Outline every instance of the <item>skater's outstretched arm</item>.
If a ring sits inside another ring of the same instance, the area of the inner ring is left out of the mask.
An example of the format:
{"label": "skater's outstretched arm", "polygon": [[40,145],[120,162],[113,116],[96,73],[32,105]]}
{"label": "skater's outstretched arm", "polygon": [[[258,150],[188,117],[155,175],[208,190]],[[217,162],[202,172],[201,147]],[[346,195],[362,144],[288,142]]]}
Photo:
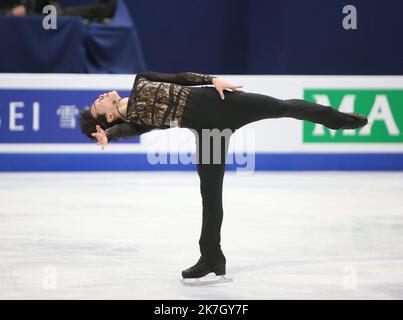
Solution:
{"label": "skater's outstretched arm", "polygon": [[240,89],[243,85],[235,85],[228,82],[220,78],[213,76],[192,72],[184,72],[175,74],[154,72],[152,71],[138,73],[135,80],[143,78],[152,81],[157,81],[168,82],[187,86],[202,85],[210,84],[214,85],[218,92],[221,98],[224,99],[224,89],[229,89],[237,91],[243,91]]}
{"label": "skater's outstretched arm", "polygon": [[213,84],[213,79],[217,77],[204,74],[192,72],[183,72],[174,74],[168,73],[163,73],[151,71],[146,72],[138,73],[136,79],[144,78],[151,81],[155,81],[168,82],[177,84],[190,86],[197,85],[202,85]]}
{"label": "skater's outstretched arm", "polygon": [[133,123],[128,122],[124,122],[119,124],[114,125],[105,130],[103,130],[98,124],[96,127],[96,132],[90,134],[98,140],[98,145],[101,145],[103,151],[108,142],[113,141],[113,142],[118,141],[119,138],[123,138],[126,139],[132,137],[138,136],[142,133],[138,129]]}

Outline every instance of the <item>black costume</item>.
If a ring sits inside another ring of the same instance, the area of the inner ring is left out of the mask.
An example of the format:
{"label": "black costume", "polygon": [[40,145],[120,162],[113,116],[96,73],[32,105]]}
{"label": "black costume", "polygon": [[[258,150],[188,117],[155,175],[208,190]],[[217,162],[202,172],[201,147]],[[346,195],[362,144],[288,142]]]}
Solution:
{"label": "black costume", "polygon": [[[356,114],[343,113],[329,106],[325,106],[298,99],[282,100],[261,94],[224,90],[225,99],[223,101],[215,88],[210,86],[194,87],[189,86],[211,84],[214,77],[191,72],[175,74],[168,74],[153,72],[145,72],[137,75],[128,103],[126,121],[105,130],[109,141],[115,141],[119,138],[138,135],[156,128],[163,129],[169,128],[172,123],[176,121],[179,127],[192,129],[196,135],[196,148],[197,170],[200,180],[200,190],[202,198],[203,216],[201,235],[199,241],[201,256],[197,264],[182,273],[183,277],[199,277],[211,271],[221,274],[225,274],[225,264],[226,260],[220,245],[220,233],[223,216],[222,197],[222,190],[226,159],[230,135],[241,127],[249,123],[263,119],[287,117],[319,123],[331,129],[348,129],[361,127],[367,123],[366,118]],[[214,143],[210,143],[210,158],[208,162],[203,156],[203,140],[211,138],[202,134],[202,129],[219,129],[219,132],[229,132],[229,136],[223,135],[220,142],[221,161],[217,163],[212,151]]]}

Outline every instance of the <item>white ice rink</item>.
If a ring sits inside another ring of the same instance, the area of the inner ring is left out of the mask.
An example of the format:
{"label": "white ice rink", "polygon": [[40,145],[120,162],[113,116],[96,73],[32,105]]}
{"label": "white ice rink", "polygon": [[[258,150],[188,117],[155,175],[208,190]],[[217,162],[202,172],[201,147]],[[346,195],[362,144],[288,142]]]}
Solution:
{"label": "white ice rink", "polygon": [[227,171],[224,181],[224,220],[222,232],[222,247],[227,259],[227,272],[235,282],[201,287],[185,287],[180,282],[180,271],[194,264],[199,256],[198,241],[201,223],[201,199],[199,191],[199,180],[196,172],[176,172],[128,173],[96,172],[88,173],[0,173],[0,299],[403,299],[403,173],[323,172],[284,172],[256,173],[247,177]]}

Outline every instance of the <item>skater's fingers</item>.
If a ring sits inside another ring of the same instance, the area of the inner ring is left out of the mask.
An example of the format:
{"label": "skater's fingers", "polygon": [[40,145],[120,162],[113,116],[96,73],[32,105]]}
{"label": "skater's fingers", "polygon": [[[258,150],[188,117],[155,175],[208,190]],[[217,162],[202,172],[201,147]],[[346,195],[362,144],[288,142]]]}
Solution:
{"label": "skater's fingers", "polygon": [[107,143],[104,138],[103,140],[102,138],[102,142],[101,140],[99,144],[101,145],[101,148],[103,151]]}
{"label": "skater's fingers", "polygon": [[97,140],[99,143],[100,139],[100,138],[98,134],[97,133],[93,133],[92,136],[94,136]]}
{"label": "skater's fingers", "polygon": [[217,89],[217,90],[222,100],[224,100],[224,95],[223,90],[224,89],[221,88]]}

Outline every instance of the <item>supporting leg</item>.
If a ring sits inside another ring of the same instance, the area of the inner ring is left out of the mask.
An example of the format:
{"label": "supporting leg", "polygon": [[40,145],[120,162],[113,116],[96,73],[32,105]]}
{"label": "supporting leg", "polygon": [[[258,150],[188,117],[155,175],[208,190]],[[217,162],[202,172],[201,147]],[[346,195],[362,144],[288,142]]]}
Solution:
{"label": "supporting leg", "polygon": [[[213,163],[213,160],[218,160],[214,156],[214,151],[217,152],[213,144],[213,138],[204,136],[201,131],[197,131],[196,148],[197,170],[200,180],[200,191],[202,199],[202,224],[199,242],[201,256],[198,262],[193,266],[183,271],[182,274],[183,278],[199,278],[204,276],[213,271],[218,276],[225,275],[225,271],[226,259],[221,249],[221,229],[223,217],[222,192],[226,158],[229,144],[230,136],[226,135],[219,137],[219,146],[218,150],[221,154],[219,163]],[[203,153],[209,151],[209,155],[208,159],[203,157]],[[210,140],[206,145],[205,139]]]}
{"label": "supporting leg", "polygon": [[[200,179],[200,191],[202,199],[203,217],[200,240],[199,240],[200,250],[203,260],[210,264],[215,264],[221,262],[225,263],[225,258],[222,252],[220,244],[221,239],[220,235],[223,216],[222,196],[223,182],[225,171],[225,164],[228,151],[230,136],[226,135],[220,136],[215,138],[219,145],[219,148],[214,148],[214,138],[204,134],[199,131],[196,143],[197,172]],[[208,158],[204,156],[205,152],[209,154]],[[220,152],[218,159],[215,153]],[[221,134],[217,130],[216,133]]]}

